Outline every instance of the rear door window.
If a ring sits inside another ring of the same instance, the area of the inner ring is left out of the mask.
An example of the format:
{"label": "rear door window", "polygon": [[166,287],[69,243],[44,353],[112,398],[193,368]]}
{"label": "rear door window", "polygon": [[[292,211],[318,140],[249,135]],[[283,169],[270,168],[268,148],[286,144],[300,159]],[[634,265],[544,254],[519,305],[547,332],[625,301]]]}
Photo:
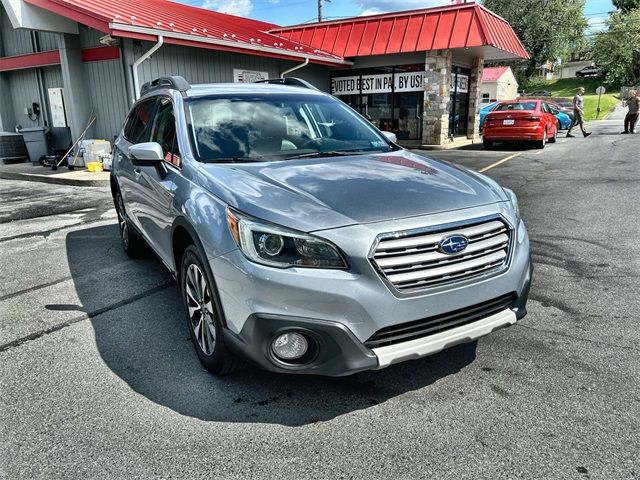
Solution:
{"label": "rear door window", "polygon": [[124,137],[130,142],[134,144],[147,141],[149,137],[149,130],[154,108],[156,102],[156,98],[152,98],[139,103],[132,110],[125,124],[124,131]]}

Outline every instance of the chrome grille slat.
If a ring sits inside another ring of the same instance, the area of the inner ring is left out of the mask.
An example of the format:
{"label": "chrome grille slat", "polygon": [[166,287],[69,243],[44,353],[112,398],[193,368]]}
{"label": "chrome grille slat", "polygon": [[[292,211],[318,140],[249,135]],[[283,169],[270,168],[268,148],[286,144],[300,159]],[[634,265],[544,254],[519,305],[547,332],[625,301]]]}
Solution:
{"label": "chrome grille slat", "polygon": [[[450,226],[446,229],[436,230],[426,233],[415,233],[399,238],[403,233],[397,234],[392,237],[380,240],[373,254],[372,261],[382,275],[399,291],[406,291],[426,288],[459,281],[501,270],[508,262],[512,233],[506,223],[497,218],[472,225]],[[458,254],[448,255],[437,250],[439,242],[446,237],[455,234],[465,235],[469,241],[467,248]]]}
{"label": "chrome grille slat", "polygon": [[397,239],[381,240],[377,248],[377,251],[412,247],[417,245],[432,244],[437,244],[445,235],[458,234],[464,235],[469,238],[505,227],[502,222],[497,220],[485,223],[465,228],[452,229],[442,232]]}
{"label": "chrome grille slat", "polygon": [[433,268],[448,265],[459,263],[483,256],[492,253],[502,250],[505,245],[498,245],[498,246],[475,253],[471,255],[467,255],[459,257],[455,257],[427,264],[423,264],[411,265],[403,267],[383,268],[383,272],[388,275],[397,273],[401,273],[419,270],[427,268]]}

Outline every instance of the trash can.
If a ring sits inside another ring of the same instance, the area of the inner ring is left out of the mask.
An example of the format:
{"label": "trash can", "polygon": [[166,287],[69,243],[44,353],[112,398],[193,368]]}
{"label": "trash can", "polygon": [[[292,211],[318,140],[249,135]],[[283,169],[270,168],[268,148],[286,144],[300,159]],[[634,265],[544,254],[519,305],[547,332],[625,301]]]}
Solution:
{"label": "trash can", "polygon": [[18,130],[23,136],[29,157],[31,161],[32,165],[39,165],[40,156],[41,157],[48,154],[47,132],[50,130],[46,127],[31,127]]}

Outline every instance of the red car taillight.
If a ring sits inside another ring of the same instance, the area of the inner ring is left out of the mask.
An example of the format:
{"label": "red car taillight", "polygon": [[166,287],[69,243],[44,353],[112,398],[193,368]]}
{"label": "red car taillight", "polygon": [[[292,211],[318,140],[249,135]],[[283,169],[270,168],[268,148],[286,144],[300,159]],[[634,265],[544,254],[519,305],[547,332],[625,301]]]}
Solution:
{"label": "red car taillight", "polygon": [[521,118],[524,119],[522,120],[533,122],[539,122],[541,119],[541,117],[537,116],[526,116]]}

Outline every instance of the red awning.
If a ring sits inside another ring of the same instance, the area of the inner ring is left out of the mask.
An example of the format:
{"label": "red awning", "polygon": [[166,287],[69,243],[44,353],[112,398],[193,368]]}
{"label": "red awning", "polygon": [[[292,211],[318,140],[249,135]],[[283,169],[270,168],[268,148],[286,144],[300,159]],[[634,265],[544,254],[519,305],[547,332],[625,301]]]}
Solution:
{"label": "red awning", "polygon": [[246,53],[250,51],[261,55],[295,60],[309,58],[311,62],[330,65],[347,64],[342,57],[269,33],[277,25],[220,13],[165,0],[25,0],[26,2],[106,33],[116,36],[154,41],[161,35],[166,43]]}
{"label": "red awning", "polygon": [[362,56],[477,47],[492,47],[502,52],[501,58],[530,58],[508,22],[480,5],[469,3],[449,6],[384,14],[287,27],[272,28],[270,32],[292,41],[307,45],[344,58]]}

